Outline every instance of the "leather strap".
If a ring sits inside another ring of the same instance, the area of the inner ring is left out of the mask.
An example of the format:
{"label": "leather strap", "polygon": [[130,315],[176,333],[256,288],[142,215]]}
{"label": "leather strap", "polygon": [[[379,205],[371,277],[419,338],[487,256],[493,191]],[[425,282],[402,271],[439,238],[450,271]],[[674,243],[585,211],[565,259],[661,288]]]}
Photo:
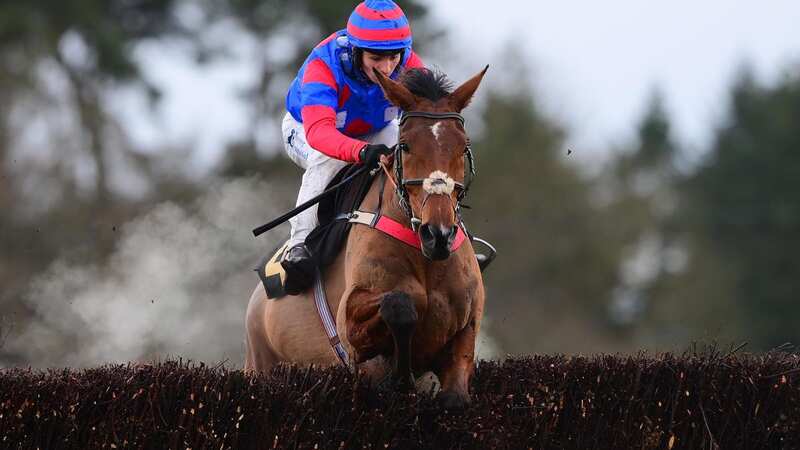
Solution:
{"label": "leather strap", "polygon": [[436,112],[412,111],[403,112],[400,119],[400,126],[409,118],[414,117],[418,117],[432,119],[454,119],[459,121],[463,126],[465,122],[464,118],[461,114],[453,112],[438,113]]}
{"label": "leather strap", "polygon": [[[414,248],[421,250],[421,242],[417,233],[410,228],[386,216],[368,212],[357,210],[349,215],[348,222],[361,224],[382,232]],[[466,234],[461,226],[458,226],[457,233],[450,250],[455,251],[461,246],[466,239]]]}
{"label": "leather strap", "polygon": [[344,367],[349,368],[349,357],[339,338],[336,327],[336,323],[331,313],[325,293],[321,272],[317,269],[316,277],[314,283],[314,296],[316,307],[324,329],[327,335],[332,348]]}

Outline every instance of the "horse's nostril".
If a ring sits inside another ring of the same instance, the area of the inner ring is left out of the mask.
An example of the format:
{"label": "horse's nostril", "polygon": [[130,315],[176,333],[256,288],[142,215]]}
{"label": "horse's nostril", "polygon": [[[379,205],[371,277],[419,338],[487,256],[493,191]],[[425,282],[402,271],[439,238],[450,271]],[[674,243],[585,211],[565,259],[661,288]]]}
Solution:
{"label": "horse's nostril", "polygon": [[456,237],[458,229],[457,225],[452,225],[454,226],[451,226],[448,235],[447,233],[448,239],[448,243],[452,243]]}
{"label": "horse's nostril", "polygon": [[423,224],[420,228],[420,236],[423,242],[426,241],[431,241],[435,239],[435,237],[432,230],[430,225],[428,224]]}
{"label": "horse's nostril", "polygon": [[439,225],[435,226],[428,224],[423,224],[419,229],[421,241],[430,246],[449,246],[455,239],[457,231],[457,225],[449,226]]}

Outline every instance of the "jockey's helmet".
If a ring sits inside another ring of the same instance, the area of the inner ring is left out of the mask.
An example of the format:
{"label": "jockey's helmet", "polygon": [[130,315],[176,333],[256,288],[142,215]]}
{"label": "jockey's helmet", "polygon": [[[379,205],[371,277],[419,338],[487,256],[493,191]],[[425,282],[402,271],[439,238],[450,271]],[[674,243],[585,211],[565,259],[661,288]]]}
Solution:
{"label": "jockey's helmet", "polygon": [[412,43],[412,35],[409,23],[401,8],[391,0],[365,0],[358,5],[349,17],[346,30],[349,41],[353,47],[380,54],[397,53],[411,47]]}

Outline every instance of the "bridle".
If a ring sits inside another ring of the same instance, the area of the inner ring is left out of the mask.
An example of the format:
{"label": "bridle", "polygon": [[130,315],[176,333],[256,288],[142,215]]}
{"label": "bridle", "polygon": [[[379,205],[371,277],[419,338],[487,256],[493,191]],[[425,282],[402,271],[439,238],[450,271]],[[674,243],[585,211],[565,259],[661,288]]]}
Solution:
{"label": "bridle", "polygon": [[[429,179],[418,178],[404,179],[403,153],[410,151],[406,142],[399,142],[394,148],[394,178],[395,190],[400,207],[410,220],[413,230],[417,231],[422,221],[415,216],[410,204],[409,194],[407,188],[409,186],[421,186]],[[458,222],[462,222],[460,212],[461,202],[465,196],[475,176],[475,167],[474,160],[469,139],[468,139],[464,150],[465,166],[464,182],[453,181],[455,190],[457,190],[457,198],[454,208]],[[453,112],[440,113],[434,112],[410,111],[402,113],[399,124],[401,128],[409,118],[417,117],[431,119],[448,119],[457,120],[463,127],[465,122],[464,118],[461,114]],[[447,183],[446,179],[436,178],[429,181],[434,185]],[[430,195],[441,195],[439,194],[427,194],[424,201],[423,205]]]}

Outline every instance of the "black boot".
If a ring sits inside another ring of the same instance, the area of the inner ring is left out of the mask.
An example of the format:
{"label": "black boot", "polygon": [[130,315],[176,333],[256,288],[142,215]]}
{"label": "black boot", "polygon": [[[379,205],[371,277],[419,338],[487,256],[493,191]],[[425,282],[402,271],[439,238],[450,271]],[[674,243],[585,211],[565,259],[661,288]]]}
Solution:
{"label": "black boot", "polygon": [[300,243],[286,250],[281,260],[281,264],[285,267],[285,263],[290,265],[294,265],[303,264],[304,261],[309,260],[311,256],[310,252],[304,243]]}
{"label": "black boot", "polygon": [[316,272],[316,260],[304,243],[300,243],[286,250],[281,260],[281,265],[285,270],[287,278],[285,284],[285,289],[288,294],[292,295],[296,295],[302,292],[309,287],[313,283]]}

